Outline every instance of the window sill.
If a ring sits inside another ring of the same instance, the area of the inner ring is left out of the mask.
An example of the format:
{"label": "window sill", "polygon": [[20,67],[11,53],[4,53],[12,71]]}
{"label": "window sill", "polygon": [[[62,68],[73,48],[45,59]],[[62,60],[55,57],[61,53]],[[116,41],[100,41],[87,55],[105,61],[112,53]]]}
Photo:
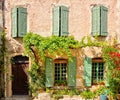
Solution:
{"label": "window sill", "polygon": [[53,89],[68,89],[68,86],[64,85],[66,86],[54,86]]}

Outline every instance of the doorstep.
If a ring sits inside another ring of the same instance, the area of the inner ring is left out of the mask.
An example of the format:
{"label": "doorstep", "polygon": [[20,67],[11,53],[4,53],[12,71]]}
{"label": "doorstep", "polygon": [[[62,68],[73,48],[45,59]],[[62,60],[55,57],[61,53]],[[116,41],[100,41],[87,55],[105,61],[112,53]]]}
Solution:
{"label": "doorstep", "polygon": [[11,97],[2,98],[1,100],[32,100],[32,98],[30,96],[26,95],[14,95]]}

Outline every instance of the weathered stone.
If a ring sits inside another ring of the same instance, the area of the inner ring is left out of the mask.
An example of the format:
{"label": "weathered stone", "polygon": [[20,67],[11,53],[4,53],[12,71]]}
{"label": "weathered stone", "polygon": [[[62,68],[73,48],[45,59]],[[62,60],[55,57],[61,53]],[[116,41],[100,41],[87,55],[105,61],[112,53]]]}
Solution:
{"label": "weathered stone", "polygon": [[37,98],[33,99],[36,100],[50,100],[50,94],[48,93],[39,93]]}

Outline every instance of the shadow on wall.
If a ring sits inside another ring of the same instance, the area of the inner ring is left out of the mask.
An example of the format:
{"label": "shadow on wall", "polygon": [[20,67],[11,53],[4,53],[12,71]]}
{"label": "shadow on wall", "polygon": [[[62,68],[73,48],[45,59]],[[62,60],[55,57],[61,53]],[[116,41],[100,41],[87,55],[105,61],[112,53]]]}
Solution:
{"label": "shadow on wall", "polygon": [[[2,46],[3,44],[1,40],[1,33],[3,29],[0,25],[0,98],[4,96],[4,58]],[[1,8],[0,7],[0,9],[1,9]]]}

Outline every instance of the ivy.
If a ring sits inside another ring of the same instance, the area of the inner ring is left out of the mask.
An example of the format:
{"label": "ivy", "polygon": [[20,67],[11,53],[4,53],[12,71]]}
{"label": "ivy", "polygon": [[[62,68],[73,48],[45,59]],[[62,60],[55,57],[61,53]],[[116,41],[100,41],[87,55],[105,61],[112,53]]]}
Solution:
{"label": "ivy", "polygon": [[[71,57],[72,53],[71,55],[70,48],[77,48],[79,45],[78,41],[74,40],[74,38],[72,37],[59,37],[55,36],[47,37],[41,37],[40,35],[34,34],[30,32],[31,33],[29,33],[25,36],[23,41],[24,43],[25,50],[25,54],[27,54],[31,56],[32,57],[37,56],[35,57],[39,56],[43,61],[45,58],[45,56],[50,55],[55,56],[57,54],[61,55],[66,54],[69,56],[67,57]],[[37,55],[34,54],[37,53]]]}
{"label": "ivy", "polygon": [[1,39],[0,37],[1,44],[0,51],[0,86],[3,86],[1,87],[0,88],[0,96],[1,98],[4,94],[4,85],[3,81],[4,77],[4,58],[6,54],[5,45],[5,31],[3,29],[1,33],[0,34]]}
{"label": "ivy", "polygon": [[34,62],[35,63],[32,63],[31,67],[32,66],[28,71],[29,76],[31,77],[31,81],[29,85],[30,89],[33,94],[33,96],[36,96],[39,92],[41,88],[44,89],[45,87],[45,82],[44,84],[45,80],[45,73],[44,75],[45,71],[41,69],[41,67],[38,68],[39,65],[38,64]]}
{"label": "ivy", "polygon": [[89,47],[91,46],[102,47],[106,47],[104,46],[108,44],[104,41],[98,41],[97,37],[96,37],[92,39],[91,37],[87,36],[83,37],[81,41],[78,41],[73,38],[75,37],[56,37],[58,36],[43,37],[37,34],[30,32],[23,38],[23,42],[25,50],[25,55],[29,56],[31,59],[31,67],[28,72],[31,79],[30,86],[31,89],[33,94],[34,95],[39,92],[39,89],[45,87],[45,73],[43,65],[39,62],[42,62],[44,64],[45,57],[48,56],[52,57],[58,55],[62,56],[63,55],[67,55],[69,60],[71,60],[72,54],[71,50],[73,49],[77,49],[89,46]]}

